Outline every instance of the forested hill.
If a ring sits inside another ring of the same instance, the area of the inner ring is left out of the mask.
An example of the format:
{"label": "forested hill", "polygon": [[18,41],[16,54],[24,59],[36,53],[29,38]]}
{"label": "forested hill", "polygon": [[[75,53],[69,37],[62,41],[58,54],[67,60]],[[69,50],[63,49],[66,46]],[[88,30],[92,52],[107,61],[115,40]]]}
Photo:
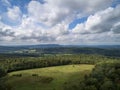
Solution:
{"label": "forested hill", "polygon": [[42,48],[51,48],[60,47],[60,45],[56,44],[42,44],[40,45],[26,45],[12,46],[0,46],[0,53],[3,53],[15,51],[26,49],[28,50],[29,49]]}
{"label": "forested hill", "polygon": [[12,54],[20,56],[33,56],[31,57],[37,56],[41,56],[41,54],[96,54],[103,55],[107,56],[120,57],[120,45],[102,45],[94,46],[96,45],[87,46],[71,45],[65,45],[49,44],[44,44],[42,45],[36,45],[20,46],[0,46],[0,53],[7,54]]}

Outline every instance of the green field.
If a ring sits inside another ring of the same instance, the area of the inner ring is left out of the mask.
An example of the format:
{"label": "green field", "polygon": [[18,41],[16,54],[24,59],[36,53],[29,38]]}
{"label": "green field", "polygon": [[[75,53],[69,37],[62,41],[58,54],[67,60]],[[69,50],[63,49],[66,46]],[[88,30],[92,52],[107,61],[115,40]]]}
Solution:
{"label": "green field", "polygon": [[[8,74],[8,79],[7,83],[11,85],[13,88],[14,86],[13,90],[64,90],[62,89],[68,86],[66,85],[72,85],[76,84],[81,81],[83,80],[84,75],[89,74],[94,67],[94,65],[89,65],[82,64],[78,65],[69,65],[61,66],[51,67],[35,69],[26,70],[18,71],[13,72]],[[20,73],[23,76],[19,76]]]}

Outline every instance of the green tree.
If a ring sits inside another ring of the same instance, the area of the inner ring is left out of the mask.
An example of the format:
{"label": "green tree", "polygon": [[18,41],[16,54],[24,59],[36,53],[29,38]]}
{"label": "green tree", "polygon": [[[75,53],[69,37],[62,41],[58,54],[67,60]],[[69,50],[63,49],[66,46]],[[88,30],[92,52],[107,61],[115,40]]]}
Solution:
{"label": "green tree", "polygon": [[5,87],[4,79],[1,77],[3,77],[7,74],[6,73],[4,70],[0,68],[0,90],[6,90],[6,85]]}
{"label": "green tree", "polygon": [[114,86],[112,81],[106,81],[101,85],[100,90],[116,90],[115,87],[116,86]]}

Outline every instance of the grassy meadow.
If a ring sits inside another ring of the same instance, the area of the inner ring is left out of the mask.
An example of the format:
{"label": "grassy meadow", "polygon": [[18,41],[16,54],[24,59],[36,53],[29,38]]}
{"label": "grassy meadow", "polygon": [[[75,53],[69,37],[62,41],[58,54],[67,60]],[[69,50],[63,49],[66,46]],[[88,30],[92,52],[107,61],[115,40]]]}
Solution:
{"label": "grassy meadow", "polygon": [[82,81],[84,76],[84,75],[89,74],[94,67],[94,65],[80,64],[78,65],[70,65],[58,66],[42,68],[34,69],[25,70],[12,72],[8,74],[8,79],[6,83],[7,83],[14,88],[11,89],[16,90],[64,90],[65,88],[66,87],[70,85],[78,84],[78,82]]}

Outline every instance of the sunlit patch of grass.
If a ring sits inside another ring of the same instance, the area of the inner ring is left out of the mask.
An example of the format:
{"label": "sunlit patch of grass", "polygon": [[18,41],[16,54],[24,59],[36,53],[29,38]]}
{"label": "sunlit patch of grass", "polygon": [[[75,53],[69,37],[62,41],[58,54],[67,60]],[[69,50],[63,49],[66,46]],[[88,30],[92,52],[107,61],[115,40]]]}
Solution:
{"label": "sunlit patch of grass", "polygon": [[[94,65],[89,65],[82,64],[78,65],[69,65],[61,66],[51,67],[35,69],[26,70],[18,71],[10,73],[9,72],[8,79],[7,83],[11,85],[14,89],[15,90],[63,90],[64,85],[67,84],[71,85],[77,83],[82,80],[83,80],[84,75],[89,74],[94,67]],[[17,77],[13,75],[18,75],[21,74],[21,77]]]}

